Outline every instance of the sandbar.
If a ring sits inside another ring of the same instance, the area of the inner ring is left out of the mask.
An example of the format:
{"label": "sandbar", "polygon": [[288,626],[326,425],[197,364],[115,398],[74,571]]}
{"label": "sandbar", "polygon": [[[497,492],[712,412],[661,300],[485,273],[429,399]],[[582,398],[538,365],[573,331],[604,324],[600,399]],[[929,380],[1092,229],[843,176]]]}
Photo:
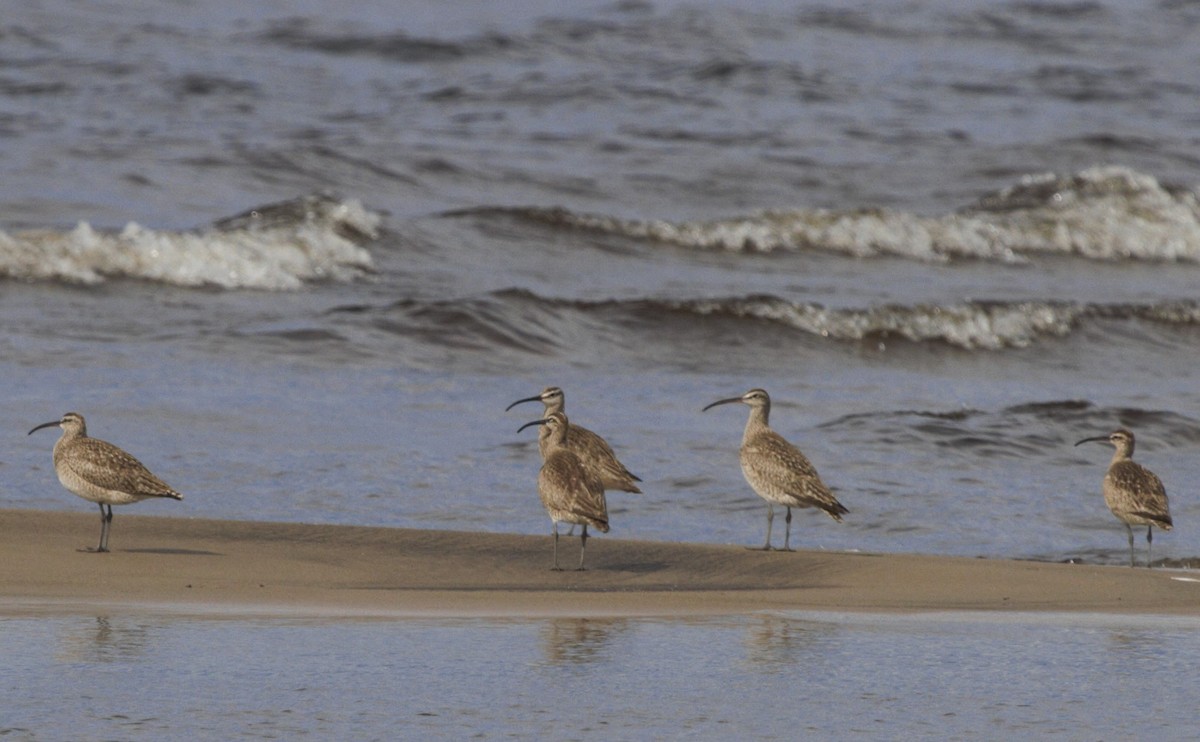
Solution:
{"label": "sandbar", "polygon": [[[971,611],[1031,611],[1200,616],[1200,583],[1185,571],[941,556],[800,550],[791,553],[753,551],[741,546],[630,540],[595,536],[588,541],[587,571],[551,571],[551,535],[540,535],[144,516],[116,512],[108,554],[87,553],[99,535],[99,514],[0,509],[0,613],[92,611],[98,606],[152,606],[186,612],[344,617],[439,616],[483,617],[712,615],[784,610],[888,612]],[[560,564],[574,567],[578,556],[578,537],[560,539]]]}

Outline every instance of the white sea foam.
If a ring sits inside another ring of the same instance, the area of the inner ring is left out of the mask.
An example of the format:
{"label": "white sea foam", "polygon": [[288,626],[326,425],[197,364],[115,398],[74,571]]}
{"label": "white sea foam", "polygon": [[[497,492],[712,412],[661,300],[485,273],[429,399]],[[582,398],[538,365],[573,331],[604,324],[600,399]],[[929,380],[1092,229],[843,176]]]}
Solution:
{"label": "white sea foam", "polygon": [[344,201],[324,196],[314,196],[263,207],[204,229],[185,232],[154,230],[132,222],[118,232],[98,231],[85,222],[68,231],[32,230],[12,233],[0,232],[0,275],[23,280],[54,280],[93,285],[112,278],[130,278],[192,287],[211,286],[234,289],[292,290],[310,281],[348,281],[373,270],[372,256],[359,242],[376,237],[380,217],[353,200]]}
{"label": "white sea foam", "polygon": [[808,209],[764,211],[746,217],[704,221],[627,220],[602,215],[580,214],[561,209],[527,209],[520,212],[533,219],[687,247],[764,252],[779,250],[821,249],[857,257],[893,256],[933,262],[964,258],[1019,262],[1039,254],[1065,254],[1100,260],[1200,261],[1200,197],[1195,190],[1165,187],[1151,176],[1120,167],[1096,167],[1071,176],[1033,175],[956,213],[927,216],[889,209],[850,210]]}
{"label": "white sea foam", "polygon": [[861,340],[873,337],[895,336],[916,342],[939,341],[965,349],[995,350],[1026,347],[1041,337],[1065,336],[1088,310],[1085,306],[1036,302],[1011,303],[967,303],[949,306],[886,306],[863,309],[829,309],[817,305],[791,302],[771,297],[743,299],[690,301],[676,304],[674,308],[705,314],[725,314],[780,322],[812,334],[842,340]]}

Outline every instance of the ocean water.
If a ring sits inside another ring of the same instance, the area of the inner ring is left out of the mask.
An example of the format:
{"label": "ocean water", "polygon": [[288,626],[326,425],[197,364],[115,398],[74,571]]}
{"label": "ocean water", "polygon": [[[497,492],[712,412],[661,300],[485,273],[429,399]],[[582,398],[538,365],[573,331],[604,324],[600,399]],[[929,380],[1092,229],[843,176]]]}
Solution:
{"label": "ocean water", "polygon": [[773,426],[803,448],[852,514],[843,525],[803,512],[795,543],[824,548],[1123,563],[1126,537],[1098,491],[1110,452],[1071,443],[1125,425],[1138,435],[1137,457],[1165,481],[1178,528],[1156,540],[1156,558],[1187,565],[1200,554],[1193,483],[1200,474],[1200,386],[1194,357],[1200,335],[1200,182],[1195,35],[1200,15],[1190,4],[906,2],[853,6],[759,3],[606,2],[437,5],[370,2],[182,5],[21,3],[0,24],[0,363],[9,391],[1,505],[75,510],[83,505],[55,483],[49,460],[53,431],[26,438],[24,432],[71,409],[86,415],[90,433],[133,451],[188,499],[138,506],[149,514],[537,532],[548,527],[535,495],[536,435],[516,428],[539,415],[535,405],[504,407],[551,384],[565,388],[571,418],[607,436],[646,493],[609,497],[614,533],[636,538],[754,544],[763,537],[765,513],[736,464],[745,409],[701,407],[759,385],[773,394]]}
{"label": "ocean water", "polygon": [[[613,534],[631,538],[759,545],[766,508],[742,480],[736,457],[746,410],[704,404],[762,386],[773,396],[772,426],[802,448],[851,512],[842,525],[807,511],[798,514],[791,543],[806,547],[1124,564],[1126,537],[1099,494],[1109,450],[1073,442],[1125,425],[1138,435],[1137,459],[1164,479],[1177,528],[1155,536],[1155,563],[1186,567],[1200,557],[1200,456],[1200,204],[1200,10],[1192,3],[906,1],[863,4],[646,0],[397,3],[377,1],[166,4],[18,2],[0,17],[0,364],[7,391],[0,508],[91,509],[57,485],[49,459],[54,432],[24,433],[72,409],[86,416],[91,434],[126,447],[187,497],[140,504],[142,514],[544,533],[550,526],[536,498],[536,434],[516,428],[538,416],[537,405],[504,408],[553,384],[565,388],[570,417],[607,437],[646,492],[609,495]],[[380,627],[296,627],[183,623],[199,642],[241,644],[261,630],[286,643],[291,632],[386,634]],[[441,674],[470,666],[470,659],[426,651],[421,662]],[[347,729],[306,715],[300,727],[313,734]],[[467,631],[534,634],[534,624]],[[942,715],[929,722],[953,737],[961,727]],[[788,736],[792,729],[762,721],[761,736]],[[254,715],[234,706],[217,727]],[[1112,707],[1101,697],[1076,716]]]}

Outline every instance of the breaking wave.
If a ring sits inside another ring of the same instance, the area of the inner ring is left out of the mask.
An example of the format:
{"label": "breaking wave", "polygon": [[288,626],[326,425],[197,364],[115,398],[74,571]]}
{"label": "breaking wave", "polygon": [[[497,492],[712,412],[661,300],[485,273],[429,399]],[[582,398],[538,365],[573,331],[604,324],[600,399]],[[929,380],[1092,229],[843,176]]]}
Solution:
{"label": "breaking wave", "polygon": [[1127,260],[1200,262],[1200,195],[1192,189],[1164,186],[1153,177],[1122,167],[1096,167],[1070,176],[1032,175],[957,212],[938,216],[925,216],[883,208],[851,210],[810,209],[762,211],[746,217],[699,221],[632,220],[555,208],[530,207],[489,210],[560,227],[587,230],[682,247],[748,252],[769,252],[781,250],[823,250],[860,258],[892,256],[931,262],[972,259],[1019,263],[1038,255],[1068,255],[1097,260]]}
{"label": "breaking wave", "polygon": [[364,208],[358,201],[315,195],[263,206],[194,231],[154,230],[131,222],[118,232],[99,231],[85,222],[68,231],[37,229],[11,233],[0,231],[0,276],[14,279],[94,284],[115,278],[146,280],[188,287],[210,286],[231,289],[293,290],[311,281],[349,281],[373,271],[372,256],[361,244],[378,237],[379,215]]}
{"label": "breaking wave", "polygon": [[1026,347],[1041,337],[1066,336],[1088,310],[1079,305],[1033,302],[1011,303],[988,303],[970,302],[956,305],[884,306],[861,309],[829,309],[816,304],[796,303],[771,297],[756,297],[744,299],[718,300],[691,300],[678,303],[677,309],[704,315],[722,315],[775,321],[824,338],[855,341],[898,338],[914,342],[939,341],[965,349],[995,350]]}
{"label": "breaking wave", "polygon": [[341,307],[332,311],[337,315],[364,315],[387,331],[420,337],[440,344],[544,352],[561,342],[565,346],[589,345],[580,336],[617,326],[633,331],[661,334],[667,320],[678,327],[720,319],[770,322],[820,338],[841,341],[896,341],[942,344],[966,350],[996,351],[1028,347],[1040,341],[1068,336],[1086,322],[1139,320],[1166,325],[1200,326],[1200,302],[1177,302],[1150,304],[1095,304],[1041,301],[1019,302],[966,302],[948,305],[889,305],[865,308],[833,308],[769,296],[673,300],[652,299],[584,301],[540,297],[526,290],[511,289],[481,296],[428,303],[407,300],[385,307]]}
{"label": "breaking wave", "polygon": [[723,315],[775,321],[811,334],[834,339],[855,341],[898,338],[914,342],[935,341],[970,350],[997,350],[1028,347],[1040,339],[1066,336],[1086,320],[1143,320],[1165,324],[1200,325],[1200,304],[1185,301],[1143,305],[1133,304],[1095,304],[1037,301],[1015,302],[966,302],[950,305],[890,305],[860,309],[829,309],[816,304],[798,303],[772,297],[752,297],[720,300],[687,300],[669,306],[675,309],[706,315]]}

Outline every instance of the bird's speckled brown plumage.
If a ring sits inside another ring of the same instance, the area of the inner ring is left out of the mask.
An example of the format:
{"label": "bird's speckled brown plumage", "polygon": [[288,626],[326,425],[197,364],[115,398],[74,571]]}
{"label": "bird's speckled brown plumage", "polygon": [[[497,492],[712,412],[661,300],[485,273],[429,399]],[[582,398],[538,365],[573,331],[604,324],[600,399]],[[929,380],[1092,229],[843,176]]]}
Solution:
{"label": "bird's speckled brown plumage", "polygon": [[[578,457],[583,466],[597,476],[606,490],[619,490],[631,493],[642,493],[636,482],[642,481],[630,472],[617,458],[612,448],[601,436],[582,426],[571,424],[566,446]],[[544,418],[558,412],[565,412],[565,394],[559,387],[551,386],[545,388],[539,395],[519,400],[511,404],[508,409],[525,402],[540,401],[544,404]],[[544,458],[546,454],[544,436],[539,436],[539,448]]]}
{"label": "bird's speckled brown plumage", "polygon": [[718,405],[736,402],[746,404],[751,408],[740,451],[741,467],[745,478],[755,492],[768,502],[768,519],[767,540],[763,550],[771,550],[770,539],[774,503],[787,507],[787,526],[784,550],[790,550],[790,534],[791,508],[818,508],[840,523],[848,511],[836,498],[819,476],[815,468],[802,452],[769,427],[770,397],[764,390],[755,388],[740,397],[720,400],[705,407],[706,410]]}
{"label": "bird's speckled brown plumage", "polygon": [[53,448],[53,462],[58,479],[64,487],[81,498],[99,504],[102,522],[101,539],[97,551],[107,551],[108,533],[112,519],[111,506],[128,504],[149,498],[183,499],[182,495],[153,474],[132,455],[105,441],[88,437],[83,416],[69,411],[59,420],[40,425],[31,430],[30,434],[45,427],[60,426],[64,432]]}
{"label": "bird's speckled brown plumage", "polygon": [[543,456],[543,463],[538,478],[538,490],[541,501],[553,523],[554,547],[553,569],[559,570],[557,558],[558,522],[582,525],[579,570],[584,569],[584,556],[589,524],[604,532],[609,532],[609,526],[604,489],[598,477],[582,465],[577,455],[565,445],[571,428],[563,412],[555,412],[545,418],[525,425],[540,424],[539,441]]}
{"label": "bird's speckled brown plumage", "polygon": [[1114,431],[1108,435],[1084,439],[1076,443],[1076,446],[1088,441],[1109,442],[1116,448],[1104,479],[1102,489],[1105,501],[1110,510],[1126,526],[1130,551],[1130,565],[1135,566],[1135,561],[1132,525],[1147,525],[1148,567],[1152,558],[1152,528],[1157,527],[1168,532],[1174,527],[1169,511],[1169,503],[1163,483],[1154,473],[1132,460],[1135,444],[1134,433],[1122,428]]}

